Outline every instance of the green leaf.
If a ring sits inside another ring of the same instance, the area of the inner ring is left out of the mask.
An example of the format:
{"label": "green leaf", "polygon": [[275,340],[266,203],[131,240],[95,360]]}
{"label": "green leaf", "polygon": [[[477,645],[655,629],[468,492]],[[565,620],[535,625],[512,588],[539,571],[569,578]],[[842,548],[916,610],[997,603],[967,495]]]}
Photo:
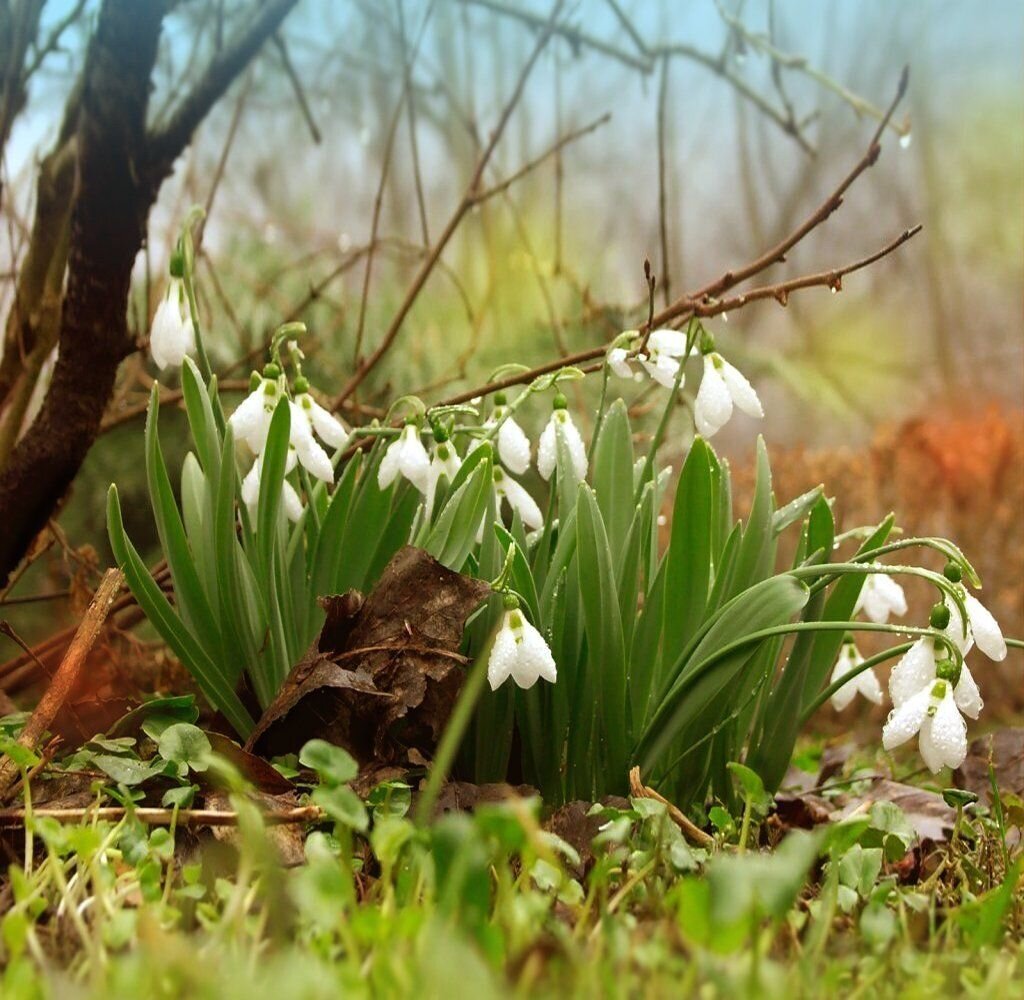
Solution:
{"label": "green leaf", "polygon": [[732,775],[745,802],[749,803],[754,815],[760,818],[766,816],[774,804],[774,797],[766,791],[764,784],[757,772],[739,762],[729,762],[726,766]]}
{"label": "green leaf", "polygon": [[[492,468],[490,459],[478,461],[470,476],[454,490],[450,491],[446,502],[424,542],[422,547],[444,565],[456,571],[461,570],[473,548],[492,493]],[[477,451],[489,450],[489,445],[482,445]]]}
{"label": "green leaf", "polygon": [[772,514],[772,531],[774,535],[778,535],[790,526],[803,520],[823,496],[823,487],[819,485],[813,489],[803,494],[777,510]]}
{"label": "green leaf", "polygon": [[163,731],[159,738],[157,746],[158,752],[163,759],[178,765],[179,774],[183,776],[190,769],[199,772],[205,771],[208,766],[211,747],[210,741],[204,732],[194,725],[187,723],[176,723]]}
{"label": "green leaf", "polygon": [[322,521],[314,549],[311,566],[312,594],[318,597],[335,593],[339,565],[343,556],[342,542],[353,500],[363,457],[361,452],[357,452],[347,464],[334,490]]}
{"label": "green leaf", "polygon": [[766,445],[760,436],[757,443],[757,471],[754,496],[751,511],[744,530],[738,553],[735,573],[731,591],[735,594],[766,578],[772,569],[775,547],[772,526],[772,493],[771,472]]}
{"label": "green leaf", "polygon": [[593,490],[584,484],[580,485],[577,512],[578,552],[578,578],[587,640],[589,668],[598,674],[598,703],[593,710],[600,711],[603,736],[608,749],[610,774],[616,776],[625,773],[628,765],[630,721],[627,714],[627,684],[625,652],[619,605],[611,554],[603,521]]}
{"label": "green leaf", "polygon": [[673,661],[694,635],[705,614],[710,581],[712,558],[711,550],[714,509],[712,494],[711,450],[704,440],[698,436],[694,441],[683,467],[678,486],[673,510],[671,539],[667,557],[664,615],[664,642],[666,659]]}
{"label": "green leaf", "polygon": [[635,509],[632,476],[634,456],[628,410],[620,397],[614,401],[608,409],[594,445],[592,483],[607,532],[614,565],[618,565],[626,544]]}
{"label": "green leaf", "polygon": [[175,499],[160,447],[158,433],[159,387],[154,385],[147,416],[145,431],[146,473],[153,511],[162,548],[170,570],[181,615],[211,659],[219,663],[222,672],[233,680],[237,675],[237,669],[230,675],[225,664],[231,662],[225,657],[220,627],[201,583]]}
{"label": "green leaf", "polygon": [[329,785],[343,785],[355,779],[358,773],[358,764],[348,751],[321,739],[313,739],[304,745],[299,756],[300,763],[316,772],[322,783]]}
{"label": "green leaf", "polygon": [[222,712],[234,728],[243,736],[248,736],[254,725],[253,720],[234,691],[232,683],[209,657],[185,626],[151,576],[125,532],[116,487],[112,485],[108,494],[107,518],[109,539],[115,558],[140,606],[161,637],[189,670],[212,705]]}
{"label": "green leaf", "polygon": [[211,479],[215,493],[220,465],[220,439],[210,397],[204,387],[202,377],[194,361],[186,356],[181,371],[181,381],[186,410],[192,436],[202,468]]}
{"label": "green leaf", "polygon": [[291,415],[288,400],[283,397],[276,405],[270,424],[266,443],[263,451],[257,514],[257,549],[259,553],[260,567],[265,586],[269,587],[274,564],[273,556],[278,532],[278,519],[282,501],[282,493],[289,447]]}
{"label": "green leaf", "polygon": [[312,792],[311,800],[323,809],[333,821],[358,832],[365,832],[369,825],[369,817],[364,803],[352,789],[344,785],[321,785]]}

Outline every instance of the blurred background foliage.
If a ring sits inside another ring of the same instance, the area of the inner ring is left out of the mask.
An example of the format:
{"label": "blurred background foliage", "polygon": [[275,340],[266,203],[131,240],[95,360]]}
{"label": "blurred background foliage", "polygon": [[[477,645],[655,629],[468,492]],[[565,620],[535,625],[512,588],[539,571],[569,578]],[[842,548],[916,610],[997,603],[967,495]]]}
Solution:
{"label": "blurred background foliage", "polygon": [[[877,122],[858,102],[885,108],[904,64],[911,65],[910,93],[895,120],[911,143],[888,131],[881,160],[850,191],[840,211],[763,276],[768,281],[838,265],[870,253],[910,225],[924,223],[923,233],[880,264],[846,279],[841,295],[817,288],[791,296],[785,309],[769,299],[711,324],[724,351],[748,371],[766,403],[765,434],[780,452],[784,498],[824,478],[830,492],[854,490],[850,516],[877,521],[894,503],[914,530],[949,503],[963,515],[930,530],[956,537],[987,579],[1020,580],[1024,564],[1020,518],[993,516],[996,508],[1021,509],[1020,475],[978,483],[961,495],[923,473],[948,457],[966,462],[992,435],[1009,434],[1019,466],[1024,370],[1021,312],[1024,272],[1024,8],[1016,3],[778,1],[580,0],[569,6],[572,29],[545,50],[484,179],[488,186],[508,178],[564,136],[610,113],[610,119],[468,214],[403,326],[398,344],[356,396],[372,412],[403,392],[422,391],[428,401],[481,382],[496,365],[512,360],[529,364],[604,341],[647,316],[642,261],[648,255],[667,295],[678,295],[759,254],[803,219],[859,158]],[[548,16],[540,0],[302,0],[284,30],[205,122],[151,215],[148,247],[138,263],[130,317],[141,340],[165,282],[167,256],[190,205],[209,208],[198,270],[214,366],[241,385],[271,330],[286,318],[306,321],[314,384],[332,395],[387,328],[428,246],[444,228],[537,36],[529,20]],[[126,361],[109,430],[94,447],[60,519],[71,548],[93,544],[107,560],[102,499],[111,480],[119,482],[132,537],[153,539],[142,474],[140,408],[155,370],[142,353]],[[81,29],[41,71],[6,152],[4,240],[0,241],[0,304],[6,312],[33,199],[33,168],[57,129],[62,102],[83,59],[82,41],[97,4],[84,3]],[[243,5],[195,0],[176,4],[164,36],[155,109],[167,103],[202,63]],[[742,470],[752,452],[753,425],[737,419],[715,442]],[[807,142],[797,142],[742,94],[728,76],[774,107],[793,107]],[[22,588],[66,587],[73,555],[42,559]],[[28,634],[46,630],[75,607],[59,600],[23,614]],[[379,191],[379,238],[359,336],[367,253]],[[640,42],[693,46],[670,60],[640,58]],[[979,553],[969,533],[995,524],[1012,537]],[[800,60],[776,75],[756,39]],[[1001,606],[1011,631],[1021,632],[1019,585]],[[876,456],[872,476],[886,488],[856,492],[867,456]],[[898,497],[893,491],[901,462],[921,472]],[[937,429],[932,452],[910,430],[922,422]],[[651,390],[626,385],[623,392],[641,413]],[[73,5],[51,0],[44,16],[57,20]],[[974,430],[946,439],[943,429],[958,419]],[[164,433],[171,464],[176,431],[168,412]],[[659,197],[659,133],[664,151],[664,197]],[[408,59],[413,100],[400,103]]]}

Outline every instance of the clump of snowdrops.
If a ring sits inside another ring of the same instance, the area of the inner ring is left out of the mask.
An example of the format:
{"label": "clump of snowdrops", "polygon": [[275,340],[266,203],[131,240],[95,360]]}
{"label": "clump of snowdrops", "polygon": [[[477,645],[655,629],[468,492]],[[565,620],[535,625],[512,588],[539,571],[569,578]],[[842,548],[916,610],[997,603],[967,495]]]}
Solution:
{"label": "clump of snowdrops", "polygon": [[[188,226],[172,262],[170,286],[154,320],[150,350],[161,368],[179,368],[193,446],[182,466],[180,495],[175,497],[158,438],[159,390],[154,388],[146,428],[146,465],[154,516],[173,585],[173,605],[158,587],[125,533],[115,487],[108,502],[111,543],[135,595],[158,632],[195,677],[207,699],[245,737],[255,723],[238,692],[245,683],[265,709],[321,626],[318,596],[368,588],[401,545],[418,545],[450,568],[490,582],[493,595],[468,624],[463,645],[472,662],[457,725],[471,723],[459,767],[478,781],[521,775],[553,802],[623,791],[631,766],[680,804],[701,803],[708,793],[733,800],[729,763],[744,761],[771,791],[783,780],[801,725],[829,699],[841,711],[859,696],[878,704],[885,698],[874,667],[896,658],[888,689],[894,706],[882,734],[886,750],[917,738],[924,762],[934,771],[962,763],[967,745],[965,717],[978,718],[983,701],[964,658],[974,646],[994,660],[1007,655],[998,624],[968,588],[981,584],[961,550],[945,538],[899,538],[892,519],[838,534],[831,501],[818,488],[777,507],[766,446],[757,440],[757,487],[747,520],[733,517],[729,468],[709,442],[737,410],[754,419],[764,415],[755,387],[718,350],[711,329],[692,319],[684,329],[626,330],[608,346],[592,433],[581,432],[562,389],[584,374],[571,366],[532,378],[511,392],[482,393],[474,405],[430,406],[414,396],[398,399],[384,420],[351,429],[330,410],[304,373],[301,324],[280,328],[245,398],[227,413],[203,347]],[[620,389],[649,378],[665,394],[658,428],[640,450]],[[907,611],[900,580],[916,576],[936,590],[930,621],[914,626],[889,621]],[[887,560],[918,548],[936,549],[947,559],[944,573]],[[893,635],[898,644],[865,660],[854,641],[864,631]],[[689,445],[679,475],[658,461],[667,437]],[[789,530],[800,536],[791,565],[777,566],[777,538]],[[676,405],[694,376],[700,370],[699,386],[686,409]],[[539,415],[546,421],[535,445],[525,430]],[[679,427],[679,413],[692,413],[693,427]],[[667,542],[660,529],[669,505]]]}

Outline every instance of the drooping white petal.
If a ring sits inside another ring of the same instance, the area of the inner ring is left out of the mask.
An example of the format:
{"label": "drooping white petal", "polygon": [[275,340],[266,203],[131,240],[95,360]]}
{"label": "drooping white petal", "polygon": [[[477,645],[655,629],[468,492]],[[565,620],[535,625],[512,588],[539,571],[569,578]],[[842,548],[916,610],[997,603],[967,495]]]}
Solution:
{"label": "drooping white petal", "polygon": [[429,456],[420,438],[419,430],[415,425],[409,424],[403,430],[400,440],[402,446],[399,452],[399,467],[402,475],[422,493],[426,493],[430,462]]}
{"label": "drooping white petal", "polygon": [[402,444],[402,437],[393,440],[388,446],[378,467],[377,476],[378,485],[381,490],[385,490],[393,484],[400,472],[400,455]]}
{"label": "drooping white petal", "polygon": [[894,667],[889,678],[889,692],[894,706],[898,708],[905,704],[911,697],[931,683],[936,674],[935,653],[933,641],[930,637],[923,637],[915,642]]}
{"label": "drooping white petal", "polygon": [[886,750],[891,750],[910,740],[920,730],[929,708],[931,696],[930,686],[921,689],[901,705],[892,710],[883,728],[882,738],[883,746]]}
{"label": "drooping white petal", "polygon": [[883,573],[872,573],[867,576],[855,607],[855,613],[862,611],[870,621],[882,624],[886,623],[891,615],[903,616],[908,611],[904,589],[890,576]]}
{"label": "drooping white petal", "polygon": [[750,416],[758,419],[763,418],[764,414],[763,408],[758,396],[752,385],[740,371],[727,361],[721,358],[721,374],[734,403],[741,411]]}
{"label": "drooping white petal", "polygon": [[154,316],[150,339],[150,347],[154,360],[161,370],[170,367],[180,367],[186,356],[195,350],[195,333],[188,307],[184,302],[184,291],[180,279],[173,279],[166,295],[159,305]]}
{"label": "drooping white petal", "polygon": [[954,690],[954,697],[957,705],[962,713],[973,719],[978,719],[984,705],[977,683],[965,662],[961,667],[960,678]]}
{"label": "drooping white petal", "polygon": [[428,515],[432,512],[437,488],[442,478],[446,479],[449,484],[453,481],[461,466],[461,460],[453,446],[447,442],[442,442],[435,446],[431,455],[430,464],[427,477],[427,483],[425,507]]}
{"label": "drooping white petal", "polygon": [[349,436],[349,431],[341,421],[318,403],[307,392],[301,400],[302,404],[308,411],[313,428],[318,436],[328,445],[336,450],[342,449],[347,443]]}
{"label": "drooping white petal", "polygon": [[291,401],[289,405],[291,419],[290,424],[290,443],[295,450],[299,462],[316,478],[328,483],[334,482],[334,471],[331,462],[325,451],[313,437],[309,413],[296,401]]}
{"label": "drooping white petal", "polygon": [[541,634],[531,623],[524,621],[523,625],[520,655],[520,663],[527,662],[531,671],[539,678],[555,684],[557,678],[557,669],[551,650]]}
{"label": "drooping white petal", "polygon": [[257,431],[258,426],[264,420],[264,395],[262,382],[254,391],[248,394],[229,417],[228,422],[232,428],[236,440],[246,440]]}
{"label": "drooping white petal", "polygon": [[241,486],[241,498],[253,514],[258,503],[261,466],[261,461],[257,459],[243,479]]}
{"label": "drooping white petal", "polygon": [[292,485],[286,479],[282,485],[282,499],[285,512],[289,520],[296,523],[300,518],[303,511],[303,507],[298,494]]}
{"label": "drooping white petal", "polygon": [[622,378],[629,379],[633,378],[634,373],[628,361],[628,352],[625,348],[620,347],[611,349],[608,353],[607,358],[608,366],[613,373]]}
{"label": "drooping white petal", "polygon": [[556,468],[557,456],[556,430],[553,415],[544,428],[538,441],[537,467],[543,479],[550,480]]}
{"label": "drooping white petal", "polygon": [[531,529],[538,529],[543,527],[543,516],[537,504],[522,485],[507,475],[503,475],[500,480],[495,479],[495,489],[498,497],[506,499],[513,511],[518,512],[525,526]]}
{"label": "drooping white petal", "polygon": [[[832,672],[830,683],[836,683],[858,666],[863,660],[853,644],[844,642]],[[842,711],[851,704],[858,690],[857,679],[853,679],[842,686],[831,696],[831,702],[836,711]]]}
{"label": "drooping white petal", "polygon": [[856,680],[859,693],[867,700],[877,705],[883,704],[884,694],[877,676],[872,668],[868,668],[859,675]]}
{"label": "drooping white petal", "polygon": [[712,355],[705,355],[703,376],[695,402],[695,421],[698,432],[707,439],[713,436],[729,419],[733,410],[733,400],[724,379],[715,364]]}
{"label": "drooping white petal", "polygon": [[[643,367],[654,380],[666,388],[673,388],[680,371],[680,362],[667,354],[654,354],[649,358],[641,356],[637,358]],[[684,385],[684,380],[680,378],[680,386]]]}
{"label": "drooping white petal", "polygon": [[529,439],[519,424],[515,421],[514,417],[510,417],[503,422],[498,431],[497,438],[497,450],[502,463],[511,471],[516,474],[524,474],[530,466],[531,447]]}
{"label": "drooping white petal", "polygon": [[937,773],[945,766],[956,768],[962,764],[967,752],[966,725],[957,708],[950,686],[946,684],[944,694],[932,716],[925,719],[921,727],[919,745],[922,758],[933,773]]}
{"label": "drooping white petal", "polygon": [[964,599],[969,619],[971,632],[974,640],[980,650],[991,659],[997,661],[1003,660],[1007,654],[1007,646],[997,621],[988,609],[972,594],[965,592]]}
{"label": "drooping white petal", "polygon": [[652,355],[657,354],[664,355],[670,358],[679,359],[683,358],[686,352],[687,337],[683,332],[667,328],[653,330],[647,341],[647,348]]}
{"label": "drooping white petal", "polygon": [[487,675],[489,684],[492,690],[496,690],[511,674],[517,660],[518,652],[516,640],[508,624],[508,613],[506,613],[496,637],[489,656]]}
{"label": "drooping white petal", "polygon": [[557,420],[558,427],[557,432],[563,435],[567,448],[577,479],[585,480],[588,469],[588,460],[586,446],[579,431],[566,409],[554,413],[552,418]]}

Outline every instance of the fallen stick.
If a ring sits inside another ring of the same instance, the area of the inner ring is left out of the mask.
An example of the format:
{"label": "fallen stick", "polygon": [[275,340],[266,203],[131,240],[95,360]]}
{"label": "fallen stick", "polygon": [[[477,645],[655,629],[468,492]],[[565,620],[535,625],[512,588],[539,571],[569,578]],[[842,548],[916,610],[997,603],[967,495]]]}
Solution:
{"label": "fallen stick", "polygon": [[[34,752],[36,745],[52,724],[59,710],[74,690],[87,657],[98,637],[112,605],[123,583],[123,577],[119,569],[110,569],[104,575],[50,684],[35,708],[18,738],[18,744]],[[0,761],[0,800],[4,797],[19,776],[18,767],[9,756]]]}
{"label": "fallen stick", "polygon": [[703,847],[713,847],[714,839],[685,816],[679,808],[670,802],[652,788],[643,784],[641,779],[639,767],[633,767],[629,773],[629,778],[631,794],[635,797],[652,799],[661,803],[667,807],[669,817],[673,820],[688,840]]}
{"label": "fallen stick", "polygon": [[[225,827],[238,825],[238,813],[230,810],[202,809],[172,809],[143,807],[132,810],[132,815],[143,824],[155,826],[195,826]],[[23,808],[0,809],[0,827],[23,826],[30,815],[34,819],[49,818],[65,823],[99,820],[119,821],[129,813],[124,807],[51,808],[37,807],[30,810]],[[288,825],[318,822],[324,818],[324,811],[315,804],[262,813],[263,822],[270,826]]]}

